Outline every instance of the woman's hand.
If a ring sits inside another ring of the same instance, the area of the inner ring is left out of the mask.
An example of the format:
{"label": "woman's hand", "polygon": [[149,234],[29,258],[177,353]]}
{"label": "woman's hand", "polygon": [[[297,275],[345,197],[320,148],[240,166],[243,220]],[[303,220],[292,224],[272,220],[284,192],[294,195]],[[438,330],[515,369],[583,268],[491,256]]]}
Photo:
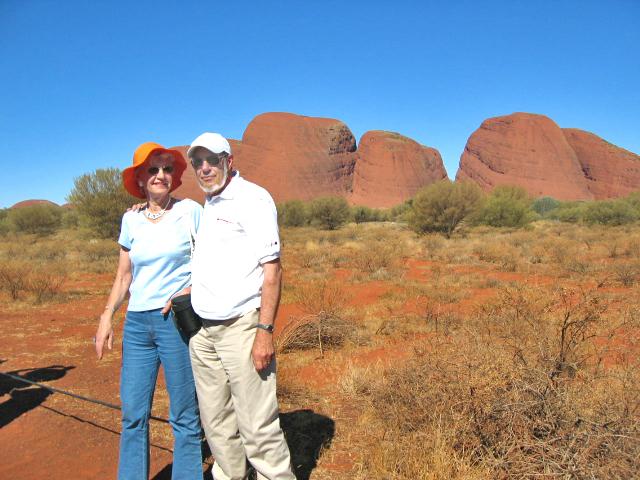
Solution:
{"label": "woman's hand", "polygon": [[189,286],[173,295],[167,302],[161,312],[164,316],[166,314],[170,311],[172,304],[172,299],[175,297],[182,295],[190,294],[191,290],[191,286]]}
{"label": "woman's hand", "polygon": [[114,335],[112,325],[112,313],[109,311],[105,311],[101,316],[95,338],[95,343],[96,353],[99,360],[102,359],[105,344],[110,351],[113,345],[113,337]]}

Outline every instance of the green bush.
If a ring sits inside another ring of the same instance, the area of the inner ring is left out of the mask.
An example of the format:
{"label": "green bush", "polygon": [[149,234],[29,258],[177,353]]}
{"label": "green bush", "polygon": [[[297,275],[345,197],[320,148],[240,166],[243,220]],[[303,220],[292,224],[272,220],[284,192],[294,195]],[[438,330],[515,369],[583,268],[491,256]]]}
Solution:
{"label": "green bush", "polygon": [[78,227],[80,223],[79,214],[76,208],[70,207],[72,208],[66,208],[62,216],[62,227],[71,229]]}
{"label": "green bush", "polygon": [[278,216],[278,222],[281,226],[296,227],[308,224],[309,218],[308,208],[302,200],[291,200],[280,204],[277,206]]}
{"label": "green bush", "polygon": [[574,223],[578,223],[583,221],[586,202],[574,201],[568,201],[566,202],[560,202],[560,205],[555,209],[549,213],[548,218],[561,221],[561,222]]}
{"label": "green bush", "polygon": [[26,233],[42,235],[48,235],[53,233],[60,228],[63,211],[62,208],[55,205],[43,204],[36,204],[12,209],[7,214],[7,220],[11,229],[20,233]]}
{"label": "green bush", "polygon": [[455,182],[445,179],[424,188],[417,193],[413,199],[410,212],[408,216],[409,226],[418,233],[423,234],[429,232],[442,232],[448,238],[461,222],[480,207],[484,196],[482,191],[476,184],[468,182]]}
{"label": "green bush", "polygon": [[310,215],[311,223],[323,229],[334,230],[345,224],[349,218],[350,212],[349,206],[346,200],[341,197],[324,197],[313,200],[310,205]]}
{"label": "green bush", "polygon": [[560,206],[561,202],[551,197],[540,197],[533,201],[531,207],[533,211],[534,211],[542,217],[547,217],[549,214]]}
{"label": "green bush", "polygon": [[413,200],[409,199],[403,203],[395,206],[388,211],[385,216],[387,220],[397,222],[408,223],[411,213]]}
{"label": "green bush", "polygon": [[381,221],[384,217],[384,213],[380,210],[375,209],[365,206],[355,206],[351,208],[351,217],[355,223],[360,223]]}
{"label": "green bush", "polygon": [[8,220],[8,213],[9,209],[0,209],[0,235],[5,235],[9,232],[10,228]]}
{"label": "green bush", "polygon": [[498,186],[493,190],[476,218],[477,223],[483,224],[496,227],[522,227],[534,220],[535,214],[531,208],[532,202],[525,189],[521,187],[511,186]]}
{"label": "green bush", "polygon": [[123,187],[120,170],[115,168],[96,169],[95,172],[77,177],[74,181],[74,186],[67,200],[77,208],[81,224],[88,227],[95,234],[103,238],[114,238],[118,236],[122,215],[131,205],[140,201],[129,194]]}
{"label": "green bush", "polygon": [[584,222],[590,225],[596,224],[609,225],[621,225],[631,223],[638,220],[640,212],[634,209],[632,205],[624,200],[619,199],[617,200],[607,200],[590,202],[584,206]]}
{"label": "green bush", "polygon": [[635,210],[640,214],[640,191],[635,191],[637,192],[633,192],[626,197],[625,197],[621,200],[623,200],[627,203]]}

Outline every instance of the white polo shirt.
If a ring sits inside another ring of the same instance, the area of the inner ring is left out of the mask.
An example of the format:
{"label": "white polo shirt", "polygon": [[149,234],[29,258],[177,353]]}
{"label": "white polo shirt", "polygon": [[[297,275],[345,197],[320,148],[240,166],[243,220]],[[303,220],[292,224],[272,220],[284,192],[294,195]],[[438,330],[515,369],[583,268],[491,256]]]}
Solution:
{"label": "white polo shirt", "polygon": [[197,235],[192,265],[192,288],[191,297],[194,310],[203,318],[210,320],[224,320],[240,316],[260,306],[262,284],[264,277],[262,264],[280,257],[280,244],[275,204],[267,191],[261,187],[245,180],[237,172],[228,185],[220,194],[207,199]]}

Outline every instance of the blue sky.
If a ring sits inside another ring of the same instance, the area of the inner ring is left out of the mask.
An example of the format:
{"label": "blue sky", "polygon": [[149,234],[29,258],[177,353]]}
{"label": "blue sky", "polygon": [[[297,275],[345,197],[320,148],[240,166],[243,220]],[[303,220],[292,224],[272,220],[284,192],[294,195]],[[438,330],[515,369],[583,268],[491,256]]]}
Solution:
{"label": "blue sky", "polygon": [[29,198],[45,198],[63,204],[75,177],[99,168],[129,166],[135,146],[149,140],[168,145],[186,145],[202,131],[213,130],[239,140],[251,119],[262,112],[277,111],[340,119],[350,127],[358,141],[366,130],[393,130],[440,151],[450,178],[454,178],[466,140],[485,118],[523,111],[547,115],[563,127],[582,128],[635,153],[640,151],[640,2],[636,0],[598,0],[374,1],[159,1],[0,0],[0,151],[5,181],[0,193],[0,209]]}

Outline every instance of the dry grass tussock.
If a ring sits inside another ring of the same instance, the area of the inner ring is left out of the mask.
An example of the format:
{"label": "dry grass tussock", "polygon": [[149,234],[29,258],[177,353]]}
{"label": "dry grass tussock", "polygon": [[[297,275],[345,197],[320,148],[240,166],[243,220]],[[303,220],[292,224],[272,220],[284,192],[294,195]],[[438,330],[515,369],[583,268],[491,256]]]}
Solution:
{"label": "dry grass tussock", "polygon": [[[594,292],[575,290],[559,290],[553,293],[528,289],[508,288],[451,336],[436,336],[416,346],[408,362],[387,368],[363,369],[360,374],[350,370],[340,386],[353,401],[365,403],[369,418],[367,447],[373,450],[363,458],[361,478],[634,478],[640,465],[640,398],[638,361],[608,347],[597,347],[596,339],[611,338],[621,329],[637,331],[628,319],[608,318],[606,306]],[[620,360],[615,366],[605,369],[602,362],[613,355]]]}
{"label": "dry grass tussock", "polygon": [[330,282],[326,279],[307,282],[301,286],[293,295],[302,308],[304,315],[294,319],[287,324],[276,339],[276,348],[280,352],[318,348],[322,357],[326,348],[334,348],[342,346],[348,341],[358,341],[360,337],[357,326],[349,320],[346,305],[348,297],[343,285]]}

